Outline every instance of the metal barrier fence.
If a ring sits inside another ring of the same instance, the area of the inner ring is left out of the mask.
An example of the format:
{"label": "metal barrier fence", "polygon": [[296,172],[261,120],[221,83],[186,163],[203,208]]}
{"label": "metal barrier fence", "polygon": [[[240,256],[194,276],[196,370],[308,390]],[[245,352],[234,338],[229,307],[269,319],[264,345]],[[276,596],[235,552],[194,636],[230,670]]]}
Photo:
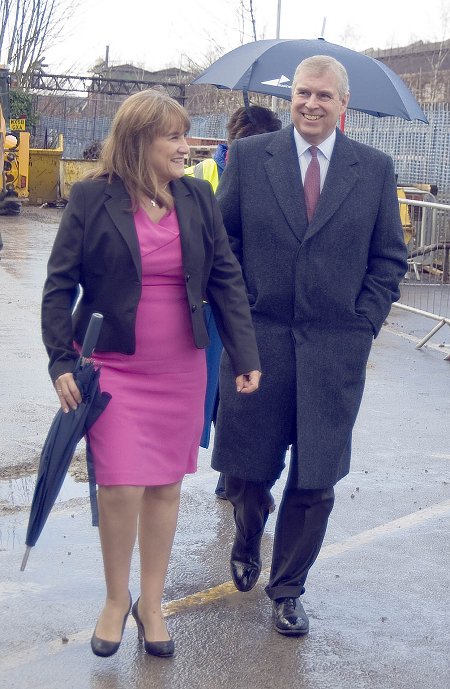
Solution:
{"label": "metal barrier fence", "polygon": [[[405,236],[408,246],[408,271],[401,285],[401,297],[394,307],[414,313],[437,322],[433,328],[415,347],[420,348],[445,325],[450,325],[450,205],[405,199],[399,199],[400,208]],[[449,354],[445,359],[450,360]]]}
{"label": "metal barrier fence", "polygon": [[365,143],[385,152],[393,158],[395,171],[398,176],[398,183],[404,185],[414,185],[420,183],[436,184],[438,188],[437,200],[442,203],[450,204],[450,103],[428,103],[421,106],[430,124],[417,121],[407,121],[393,117],[376,118],[366,114],[350,110],[346,114],[345,130],[348,135],[361,143]]}

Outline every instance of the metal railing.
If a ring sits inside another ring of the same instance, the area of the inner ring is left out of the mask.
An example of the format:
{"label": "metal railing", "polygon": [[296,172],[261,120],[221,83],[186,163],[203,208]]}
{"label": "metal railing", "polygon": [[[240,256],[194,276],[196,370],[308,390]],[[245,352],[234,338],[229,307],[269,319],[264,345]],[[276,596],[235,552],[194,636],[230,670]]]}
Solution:
{"label": "metal railing", "polygon": [[[392,306],[438,322],[429,333],[418,342],[415,348],[420,349],[443,327],[450,324],[450,205],[423,201],[399,198],[400,209],[408,251],[408,271],[401,285],[401,298]],[[444,358],[450,361],[450,354]]]}

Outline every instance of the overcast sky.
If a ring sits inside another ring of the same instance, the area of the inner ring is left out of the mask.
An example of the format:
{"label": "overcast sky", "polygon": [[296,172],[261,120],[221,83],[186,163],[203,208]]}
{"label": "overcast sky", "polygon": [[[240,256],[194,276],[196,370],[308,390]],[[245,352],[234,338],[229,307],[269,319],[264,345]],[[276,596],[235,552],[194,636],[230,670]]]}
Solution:
{"label": "overcast sky", "polygon": [[[219,47],[225,52],[253,39],[251,24],[247,13],[243,34],[239,13],[240,0],[134,0],[126,3],[115,0],[78,0],[80,6],[75,17],[67,24],[64,40],[46,53],[47,72],[58,73],[69,70],[74,74],[84,74],[99,59],[104,57],[107,44],[109,48],[110,61],[114,64],[129,62],[153,71],[168,66],[188,67],[188,58],[200,64]],[[297,0],[281,0],[281,38],[315,38],[320,37],[325,20],[324,37],[329,41],[357,50],[403,46],[417,40],[436,41],[450,38],[450,0],[321,0],[314,3]],[[275,38],[278,0],[253,0],[257,38]],[[248,7],[251,0],[244,0],[244,5]]]}

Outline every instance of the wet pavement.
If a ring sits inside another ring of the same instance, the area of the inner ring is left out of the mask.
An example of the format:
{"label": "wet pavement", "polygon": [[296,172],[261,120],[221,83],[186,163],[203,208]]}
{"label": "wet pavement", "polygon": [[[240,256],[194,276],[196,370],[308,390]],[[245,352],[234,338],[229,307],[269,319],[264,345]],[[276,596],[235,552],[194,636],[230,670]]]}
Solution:
{"label": "wet pavement", "polygon": [[[450,517],[449,377],[450,363],[443,358],[449,351],[450,331],[443,328],[421,352],[414,346],[434,324],[394,308],[373,348],[367,370],[366,391],[354,435],[352,472],[337,485],[335,506],[321,555],[310,575],[304,603],[311,620],[310,635],[301,639],[281,637],[270,625],[270,605],[264,593],[276,515],[270,516],[262,550],[265,569],[256,588],[246,595],[235,591],[229,579],[228,556],[233,537],[231,506],[213,496],[217,476],[209,467],[209,451],[201,449],[198,474],[185,479],[179,524],[165,593],[166,615],[177,646],[174,659],[149,658],[138,645],[135,624],[130,619],[118,654],[107,660],[91,655],[89,641],[103,597],[102,565],[96,529],[91,527],[87,485],[84,481],[82,444],[59,500],[30,558],[25,572],[19,571],[39,452],[58,403],[46,371],[46,356],[40,341],[39,308],[46,261],[61,213],[58,209],[25,208],[19,218],[0,217],[4,247],[0,255],[0,380],[0,686],[10,689],[104,689],[188,687],[192,689],[248,688],[345,689],[436,689],[450,686],[449,623],[450,553],[447,542]],[[130,585],[134,599],[139,595],[138,568],[135,558]],[[284,479],[283,475],[273,491],[279,504]]]}

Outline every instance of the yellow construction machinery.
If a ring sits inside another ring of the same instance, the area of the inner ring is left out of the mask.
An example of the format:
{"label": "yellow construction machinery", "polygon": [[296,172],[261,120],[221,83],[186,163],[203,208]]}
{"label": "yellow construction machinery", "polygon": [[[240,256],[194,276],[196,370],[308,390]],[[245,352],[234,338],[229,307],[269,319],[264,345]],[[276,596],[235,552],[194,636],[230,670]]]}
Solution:
{"label": "yellow construction machinery", "polygon": [[[403,227],[405,243],[410,251],[424,245],[430,244],[437,240],[433,237],[432,214],[426,212],[427,209],[417,206],[400,203],[400,214]],[[418,201],[432,203],[436,203],[437,187],[432,184],[417,184],[409,186],[397,186],[397,198],[412,201]]]}
{"label": "yellow construction machinery", "polygon": [[10,120],[9,111],[9,89],[8,70],[0,66],[0,171],[1,175],[0,184],[0,215],[14,215],[20,213],[21,207],[21,200],[28,197],[29,144],[30,138],[29,132],[25,131],[26,125],[25,120]]}

